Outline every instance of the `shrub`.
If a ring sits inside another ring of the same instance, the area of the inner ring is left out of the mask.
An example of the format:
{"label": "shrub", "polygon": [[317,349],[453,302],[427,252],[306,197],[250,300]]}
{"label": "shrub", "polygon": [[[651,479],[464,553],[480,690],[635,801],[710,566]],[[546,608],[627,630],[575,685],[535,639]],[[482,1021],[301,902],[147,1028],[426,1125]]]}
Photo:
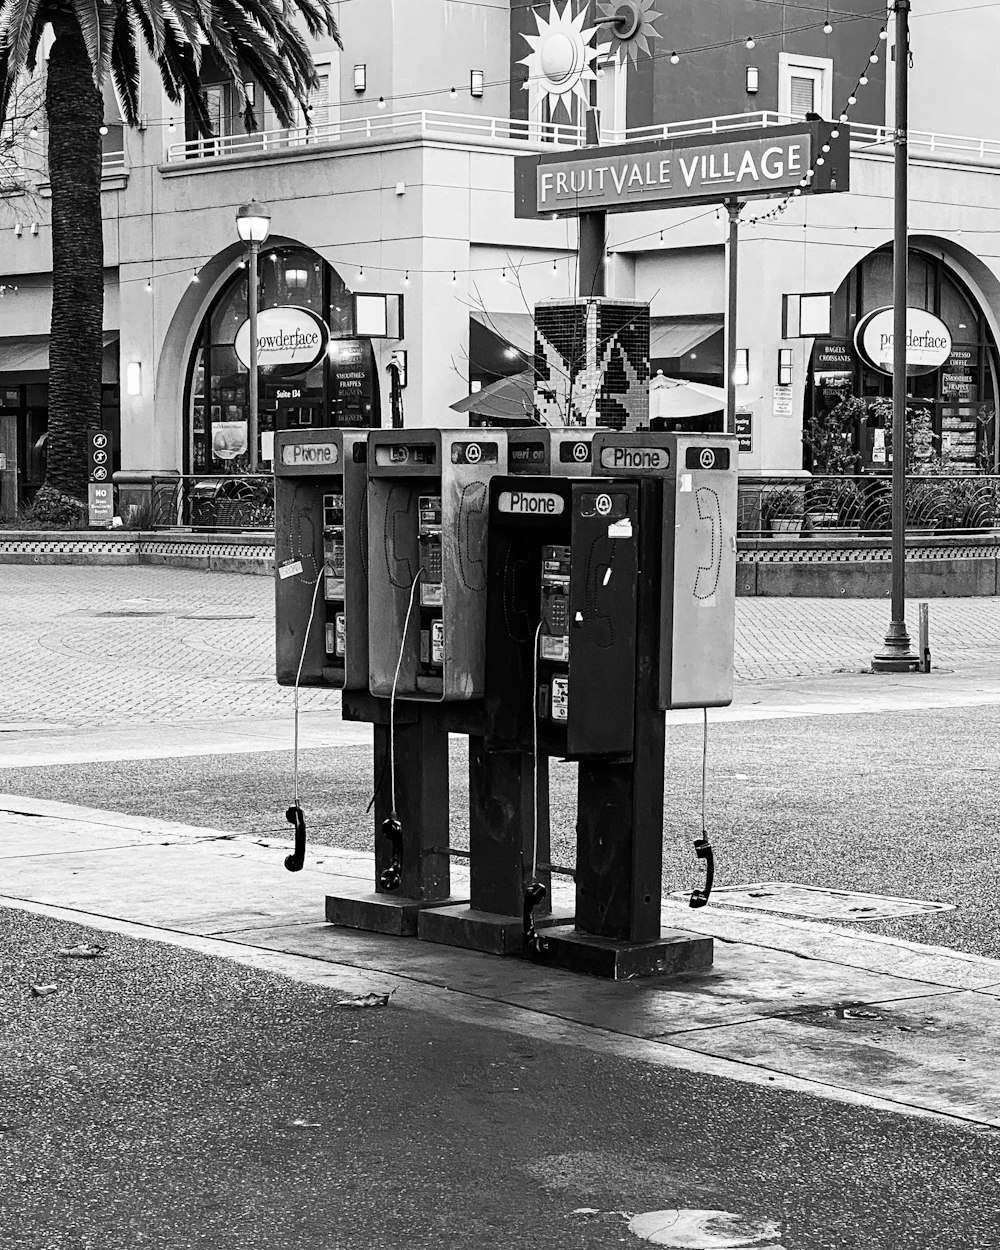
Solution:
{"label": "shrub", "polygon": [[18,522],[23,528],[52,529],[80,529],[86,527],[88,519],[88,510],[86,504],[49,486],[42,486],[30,504],[19,512]]}

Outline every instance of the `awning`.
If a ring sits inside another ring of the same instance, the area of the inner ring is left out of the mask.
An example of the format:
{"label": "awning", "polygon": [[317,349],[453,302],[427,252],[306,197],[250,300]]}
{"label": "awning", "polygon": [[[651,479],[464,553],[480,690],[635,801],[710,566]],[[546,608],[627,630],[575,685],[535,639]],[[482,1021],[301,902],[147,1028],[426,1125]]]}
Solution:
{"label": "awning", "polygon": [[676,379],[663,377],[661,373],[650,383],[649,408],[650,417],[673,419],[699,416],[724,411],[726,403],[726,391],[722,388]]}
{"label": "awning", "polygon": [[534,414],[534,375],[530,370],[496,381],[450,406],[456,412],[469,413],[495,420],[512,420],[532,418]]}
{"label": "awning", "polygon": [[[49,335],[35,335],[15,337],[0,338],[0,376],[9,378],[13,375],[46,373],[49,368]],[[103,382],[117,382],[117,352],[113,362],[108,348],[118,343],[119,332],[115,330],[103,332],[104,361]],[[108,369],[113,363],[114,369]]]}
{"label": "awning", "polygon": [[723,320],[722,316],[698,318],[683,316],[669,317],[652,317],[650,335],[650,359],[681,357],[723,329]]}
{"label": "awning", "polygon": [[473,310],[470,315],[474,321],[488,330],[498,339],[516,348],[525,355],[534,356],[534,319],[531,313],[493,312],[482,310]]}

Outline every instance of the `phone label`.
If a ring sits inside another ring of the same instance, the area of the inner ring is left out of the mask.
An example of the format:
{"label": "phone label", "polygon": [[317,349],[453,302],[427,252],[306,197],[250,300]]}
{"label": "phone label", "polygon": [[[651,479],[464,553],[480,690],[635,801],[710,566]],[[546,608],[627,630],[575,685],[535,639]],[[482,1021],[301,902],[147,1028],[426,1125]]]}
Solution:
{"label": "phone label", "polygon": [[339,448],[335,443],[291,442],[282,444],[281,453],[281,461],[284,466],[336,465],[339,461]]}
{"label": "phone label", "polygon": [[565,510],[565,501],[561,495],[548,492],[516,491],[504,491],[499,494],[498,509],[501,513],[523,515],[554,516],[562,514]]}

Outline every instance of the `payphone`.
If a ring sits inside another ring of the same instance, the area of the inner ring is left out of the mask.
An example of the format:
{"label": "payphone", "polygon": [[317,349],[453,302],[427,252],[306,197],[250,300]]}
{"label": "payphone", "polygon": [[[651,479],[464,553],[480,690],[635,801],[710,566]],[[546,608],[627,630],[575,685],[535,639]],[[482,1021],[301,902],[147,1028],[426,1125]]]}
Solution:
{"label": "payphone", "polygon": [[540,426],[508,429],[508,472],[512,474],[551,476],[588,476],[592,470],[592,442],[597,428]]}
{"label": "payphone", "polygon": [[469,700],[481,697],[484,684],[483,640],[485,631],[487,494],[490,478],[504,471],[507,455],[506,432],[498,430],[445,430],[428,428],[402,431],[377,431],[370,434],[368,519],[373,556],[369,584],[369,616],[379,626],[371,631],[369,650],[369,686],[373,696],[430,701]]}
{"label": "payphone", "polygon": [[589,754],[628,756],[632,749],[632,710],[635,682],[636,566],[639,519],[637,490],[632,484],[594,479],[506,477],[491,482],[489,559],[492,573],[487,622],[486,738],[490,749],[531,751],[574,758]]}
{"label": "payphone", "polygon": [[662,481],[664,541],[662,545],[659,618],[658,705],[663,709],[725,706],[732,702],[735,631],[736,525],[738,490],[737,437],[700,433],[607,433],[599,430],[593,442],[595,471],[612,476],[651,477]]}
{"label": "payphone", "polygon": [[368,636],[367,433],[328,428],[276,432],[274,456],[275,504],[276,674],[280,685],[321,685],[351,689],[368,687]]}

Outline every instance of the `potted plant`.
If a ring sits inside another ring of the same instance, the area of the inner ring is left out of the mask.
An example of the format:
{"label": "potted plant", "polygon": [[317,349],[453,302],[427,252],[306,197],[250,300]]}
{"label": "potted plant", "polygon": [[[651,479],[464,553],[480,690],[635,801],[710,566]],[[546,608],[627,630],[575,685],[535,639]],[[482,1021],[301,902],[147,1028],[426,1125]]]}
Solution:
{"label": "potted plant", "polygon": [[761,515],[762,529],[766,529],[773,533],[801,533],[803,521],[803,495],[801,490],[788,487],[773,487],[765,490],[761,502]]}
{"label": "potted plant", "polygon": [[832,407],[816,407],[805,425],[803,435],[814,480],[808,488],[805,508],[809,529],[813,532],[858,525],[860,506],[854,507],[854,517],[846,523],[843,519],[842,499],[849,514],[857,500],[857,488],[853,487],[854,495],[844,489],[852,485],[848,478],[860,468],[861,458],[855,449],[856,433],[859,423],[867,418],[868,402],[845,391]]}
{"label": "potted plant", "polygon": [[861,488],[855,480],[845,478],[830,485],[830,502],[836,517],[836,525],[839,530],[857,533],[861,528],[864,505],[864,496]]}

